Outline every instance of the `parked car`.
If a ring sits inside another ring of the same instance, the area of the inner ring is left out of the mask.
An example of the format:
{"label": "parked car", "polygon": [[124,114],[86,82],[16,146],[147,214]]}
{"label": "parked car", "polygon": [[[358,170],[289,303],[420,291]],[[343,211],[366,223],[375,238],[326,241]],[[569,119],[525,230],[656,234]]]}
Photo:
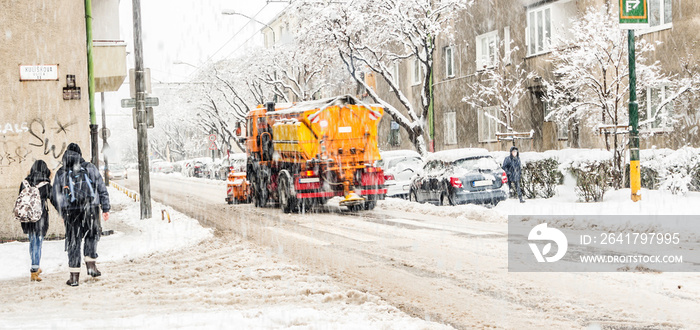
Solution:
{"label": "parked car", "polygon": [[109,166],[108,173],[109,179],[111,180],[128,179],[128,175],[127,170],[124,166],[120,165],[112,165],[114,166]]}
{"label": "parked car", "polygon": [[387,197],[393,197],[408,198],[410,189],[411,179],[423,166],[423,160],[418,152],[411,150],[382,151],[381,156],[382,159],[376,162],[375,166],[383,168],[385,183],[387,190]]}
{"label": "parked car", "polygon": [[469,149],[446,150],[434,153],[427,157],[426,162],[422,170],[412,179],[409,196],[411,201],[433,203],[439,205],[450,205],[470,203],[495,205],[506,199],[508,195],[507,178],[505,173],[493,157],[489,155],[486,149]]}
{"label": "parked car", "polygon": [[151,165],[151,171],[157,173],[164,173],[166,174],[171,173],[174,171],[174,167],[172,163],[165,161],[154,161]]}

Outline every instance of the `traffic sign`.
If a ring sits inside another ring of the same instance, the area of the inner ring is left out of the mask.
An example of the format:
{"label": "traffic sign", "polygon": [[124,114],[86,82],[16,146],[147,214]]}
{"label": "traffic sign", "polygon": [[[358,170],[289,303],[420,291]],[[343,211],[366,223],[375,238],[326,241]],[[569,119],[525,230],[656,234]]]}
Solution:
{"label": "traffic sign", "polygon": [[111,135],[111,133],[109,129],[105,127],[106,128],[102,128],[101,133],[101,135],[103,139],[108,139]]}
{"label": "traffic sign", "polygon": [[648,0],[620,0],[620,28],[625,29],[637,29],[648,28]]}
{"label": "traffic sign", "polygon": [[[153,108],[151,107],[147,107],[145,113],[144,112],[145,118],[144,123],[146,123],[147,127],[148,128],[152,128],[154,127],[154,123]],[[138,113],[135,107],[132,109],[132,113],[133,125],[134,129],[138,129],[138,121],[137,119]]]}
{"label": "traffic sign", "polygon": [[[159,99],[156,97],[147,97],[144,99],[145,107],[151,107],[158,106],[159,104]],[[136,99],[132,98],[130,99],[122,99],[121,102],[121,107],[124,108],[135,108],[136,106]]]}
{"label": "traffic sign", "polygon": [[217,140],[217,138],[216,134],[210,134],[208,138],[209,140],[209,141],[213,142]]}
{"label": "traffic sign", "polygon": [[214,141],[213,141],[210,143],[209,150],[217,150],[217,147]]}
{"label": "traffic sign", "polygon": [[[129,77],[130,97],[135,99],[136,95],[135,69],[129,69]],[[145,87],[144,93],[151,94],[152,90],[151,85],[151,81],[150,68],[144,68],[144,73],[143,75]]]}

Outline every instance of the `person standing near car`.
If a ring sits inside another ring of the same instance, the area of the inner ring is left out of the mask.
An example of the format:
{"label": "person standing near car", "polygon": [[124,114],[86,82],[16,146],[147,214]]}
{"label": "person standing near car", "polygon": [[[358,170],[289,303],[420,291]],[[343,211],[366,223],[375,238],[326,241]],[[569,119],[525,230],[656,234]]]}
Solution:
{"label": "person standing near car", "polygon": [[[38,276],[41,274],[40,263],[42,251],[42,244],[49,227],[49,213],[47,201],[51,201],[53,203],[51,186],[50,182],[51,176],[51,172],[46,163],[42,160],[36,160],[32,166],[29,174],[22,183],[19,190],[21,199],[22,193],[25,189],[36,188],[40,202],[41,210],[38,220],[34,218],[35,221],[25,221],[21,222],[21,226],[24,233],[28,235],[29,243],[29,250],[31,259],[30,280],[39,282],[43,280]],[[31,190],[27,191],[31,194]]]}
{"label": "person standing near car", "polygon": [[96,259],[98,255],[96,250],[101,234],[100,206],[103,220],[107,221],[109,217],[110,204],[108,192],[101,175],[96,167],[82,158],[81,151],[77,144],[71,143],[64,154],[63,159],[63,166],[57,171],[53,187],[53,193],[59,212],[64,220],[66,230],[65,247],[69,260],[70,277],[66,284],[70,286],[78,286],[81,260],[81,243],[84,239],[83,252],[88,275],[95,277],[101,276],[101,272],[96,267]]}
{"label": "person standing near car", "polygon": [[508,181],[509,188],[512,192],[513,186],[516,190],[517,194],[521,204],[525,202],[522,196],[522,193],[520,185],[521,173],[521,162],[519,156],[519,151],[517,147],[513,146],[510,150],[510,154],[504,160],[502,168],[506,173]]}

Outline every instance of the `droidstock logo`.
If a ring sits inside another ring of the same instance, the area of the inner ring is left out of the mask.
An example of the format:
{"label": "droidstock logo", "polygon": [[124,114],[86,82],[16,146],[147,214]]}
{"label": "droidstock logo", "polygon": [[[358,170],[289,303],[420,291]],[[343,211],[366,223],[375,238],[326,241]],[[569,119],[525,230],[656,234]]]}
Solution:
{"label": "droidstock logo", "polygon": [[[568,243],[566,236],[559,230],[555,228],[548,228],[545,222],[534,227],[530,232],[528,236],[528,241],[552,241],[544,246],[541,252],[535,243],[529,243],[529,245],[538,262],[555,262],[560,260],[564,256],[567,251]],[[552,245],[551,247],[553,241],[557,246],[557,252],[554,256],[544,257],[551,251]]]}

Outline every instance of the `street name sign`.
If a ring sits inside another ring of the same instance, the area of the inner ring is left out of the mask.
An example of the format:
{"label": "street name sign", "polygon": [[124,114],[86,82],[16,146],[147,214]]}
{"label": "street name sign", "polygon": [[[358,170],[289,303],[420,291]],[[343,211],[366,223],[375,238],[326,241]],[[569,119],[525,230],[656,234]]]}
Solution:
{"label": "street name sign", "polygon": [[[156,97],[147,97],[144,99],[145,107],[151,107],[158,106],[159,104],[159,99]],[[129,99],[122,99],[121,102],[121,107],[124,108],[135,108],[136,106],[136,100],[133,98]]]}
{"label": "street name sign", "polygon": [[620,8],[620,28],[629,30],[649,28],[648,19],[648,0],[619,0]]}
{"label": "street name sign", "polygon": [[54,81],[58,80],[58,65],[20,65],[19,67],[20,81]]}

